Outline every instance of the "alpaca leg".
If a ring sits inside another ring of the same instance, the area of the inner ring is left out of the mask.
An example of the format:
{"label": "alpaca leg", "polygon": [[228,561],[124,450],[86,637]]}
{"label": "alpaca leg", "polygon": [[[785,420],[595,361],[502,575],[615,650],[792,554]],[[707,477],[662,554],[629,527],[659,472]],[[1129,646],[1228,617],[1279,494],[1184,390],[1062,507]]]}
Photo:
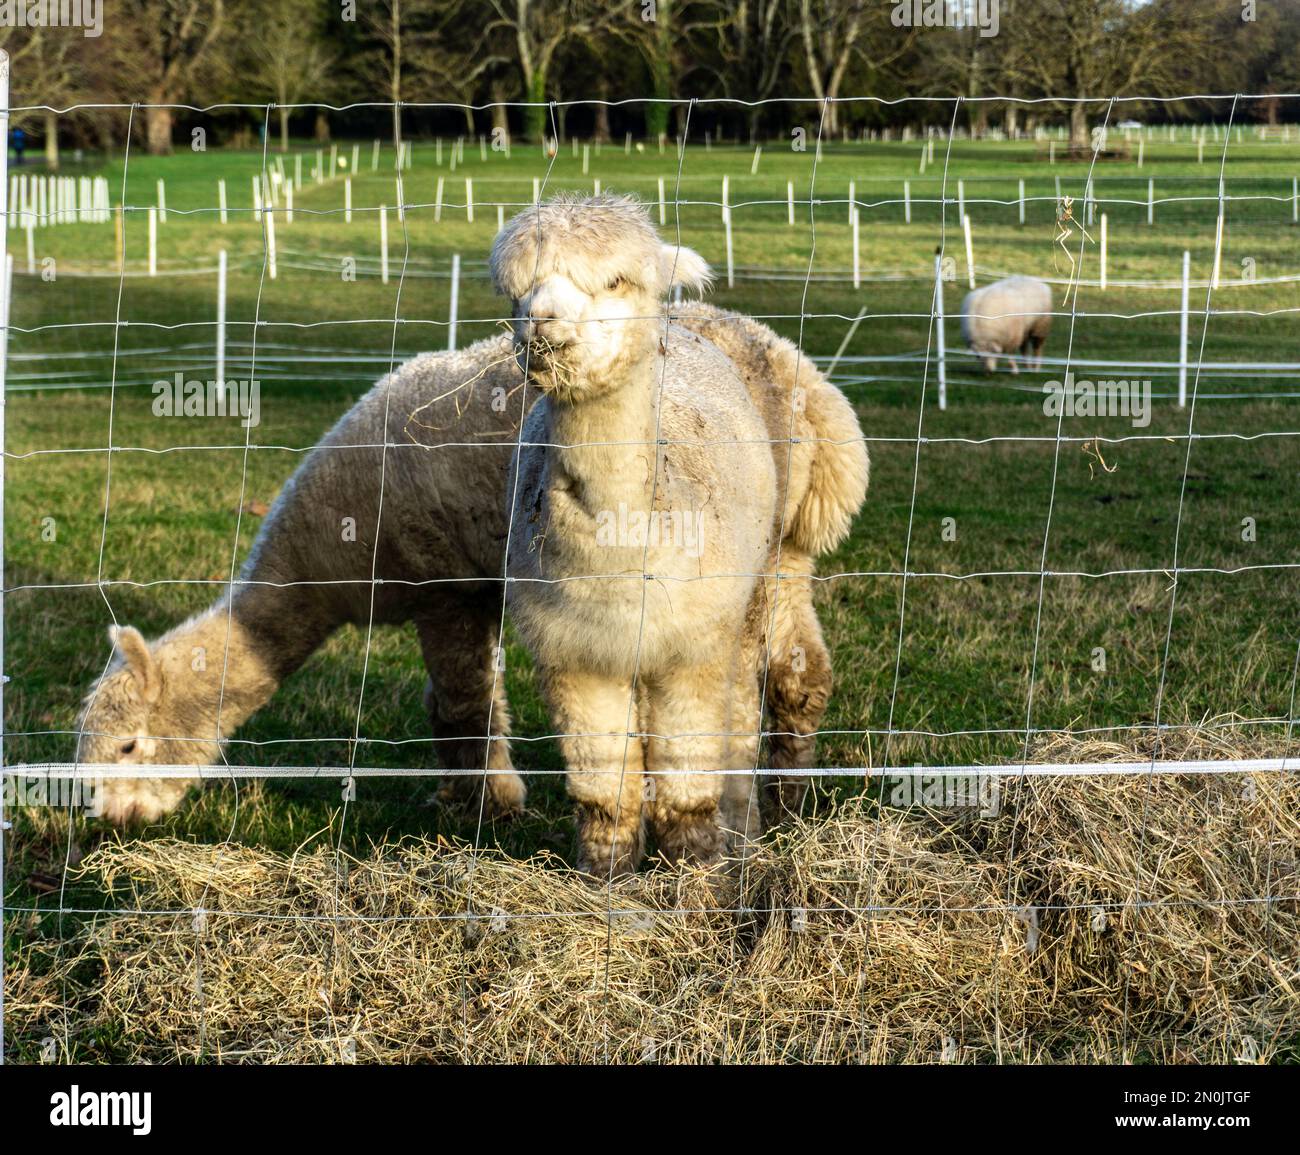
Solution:
{"label": "alpaca leg", "polygon": [[[812,558],[787,548],[781,557],[781,573],[796,575],[767,583],[770,607],[774,604],[766,682],[770,768],[775,771],[802,770],[815,765],[816,736],[828,703],[832,682],[831,660],[812,601]],[[766,777],[762,790],[763,815],[766,826],[800,815],[808,786],[807,777],[781,773]]]}
{"label": "alpaca leg", "polygon": [[577,805],[578,835],[577,867],[598,880],[629,872],[638,866],[644,847],[642,815],[644,750],[641,738],[629,735],[629,717],[635,727],[638,712],[628,710],[633,691],[630,679],[614,678],[588,672],[546,671],[543,686],[566,765],[568,790]]}
{"label": "alpaca leg", "polygon": [[521,812],[526,794],[523,779],[513,770],[508,741],[511,720],[505,693],[504,670],[493,666],[500,612],[483,601],[456,598],[443,612],[418,619],[416,626],[429,678],[424,696],[439,761],[444,768],[474,772],[449,776],[444,782],[443,795],[476,810],[482,804],[487,815],[500,818]]}
{"label": "alpaca leg", "polygon": [[[650,686],[647,751],[647,767],[653,779],[647,812],[662,856],[671,863],[690,856],[708,865],[719,860],[740,832],[723,828],[723,821],[736,822],[741,786],[726,790],[726,776],[711,772],[722,769],[753,769],[754,762],[745,758],[754,753],[756,720],[751,701],[736,702],[734,692],[737,681],[733,662],[721,662],[680,670]],[[728,813],[722,814],[725,793]]]}

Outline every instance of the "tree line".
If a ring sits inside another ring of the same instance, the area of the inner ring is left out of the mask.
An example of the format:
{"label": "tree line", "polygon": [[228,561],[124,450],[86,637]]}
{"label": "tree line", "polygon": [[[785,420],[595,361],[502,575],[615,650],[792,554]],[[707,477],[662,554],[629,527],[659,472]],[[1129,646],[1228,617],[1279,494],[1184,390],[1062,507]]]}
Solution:
{"label": "tree line", "polygon": [[[799,127],[831,137],[888,127],[950,124],[954,97],[1088,98],[1092,103],[973,101],[959,109],[960,127],[977,134],[996,129],[1014,137],[1048,120],[1069,123],[1071,145],[1083,148],[1111,96],[1290,92],[1300,86],[1300,0],[104,0],[101,36],[66,27],[0,28],[0,45],[11,53],[11,106],[49,106],[14,119],[42,139],[52,164],[59,144],[120,149],[128,135],[153,154],[184,145],[196,126],[223,144],[249,143],[267,129],[271,147],[287,148],[291,135],[392,131],[393,104],[401,103],[403,134],[507,132],[523,139],[671,135],[705,132],[753,141]],[[1190,99],[1170,104],[1122,105],[1122,117],[1153,120],[1226,118],[1227,103]],[[1276,122],[1300,110],[1279,97],[1239,107],[1237,119]],[[339,113],[291,105],[374,105]],[[60,115],[68,106],[137,104],[140,108],[82,108]],[[244,105],[205,113],[172,106]],[[864,94],[883,101],[837,103]],[[949,98],[890,104],[908,97]]]}

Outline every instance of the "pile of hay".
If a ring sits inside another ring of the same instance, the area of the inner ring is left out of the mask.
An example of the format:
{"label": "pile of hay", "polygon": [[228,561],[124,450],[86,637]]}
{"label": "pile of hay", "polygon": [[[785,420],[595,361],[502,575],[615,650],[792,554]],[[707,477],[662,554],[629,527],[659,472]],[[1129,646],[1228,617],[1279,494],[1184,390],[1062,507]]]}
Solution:
{"label": "pile of hay", "polygon": [[1292,773],[1140,778],[1041,778],[1003,785],[1000,814],[893,809],[854,799],[823,820],[776,835],[749,861],[740,898],[728,909],[697,872],[650,871],[606,892],[545,857],[522,862],[448,843],[404,842],[338,861],[329,847],[283,856],[241,846],[212,847],[167,840],[100,847],[81,869],[113,891],[119,911],[96,920],[74,942],[28,944],[10,975],[9,1029],[33,1051],[45,1036],[72,1060],[296,1062],[377,1061],[565,1062],[1108,1061],[1229,1062],[1293,1057],[1300,1042],[1300,781]]}

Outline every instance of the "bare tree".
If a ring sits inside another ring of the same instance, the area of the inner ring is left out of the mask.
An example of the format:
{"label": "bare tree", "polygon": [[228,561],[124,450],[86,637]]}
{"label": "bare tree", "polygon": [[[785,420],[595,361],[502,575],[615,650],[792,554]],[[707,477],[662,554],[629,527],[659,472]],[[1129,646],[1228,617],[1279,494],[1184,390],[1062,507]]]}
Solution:
{"label": "bare tree", "polygon": [[1175,80],[1179,58],[1205,46],[1204,29],[1180,15],[1177,8],[1125,0],[1038,0],[1033,5],[1018,4],[1013,20],[1002,19],[1002,34],[1017,37],[1027,49],[1008,59],[999,78],[1022,83],[1046,95],[1069,95],[1070,148],[1074,152],[1090,152],[1089,110],[1100,110],[1108,97],[1141,92],[1159,94]]}
{"label": "bare tree", "polygon": [[575,41],[590,42],[620,22],[632,19],[633,0],[613,0],[609,3],[587,0],[490,0],[495,15],[488,28],[509,43],[521,78],[525,110],[525,135],[534,141],[542,138],[548,122],[546,107],[553,66],[561,49]]}
{"label": "bare tree", "polygon": [[111,22],[114,50],[127,90],[140,94],[148,102],[145,111],[146,144],[151,155],[171,152],[174,109],[164,106],[180,104],[189,96],[199,77],[212,70],[216,63],[210,55],[222,32],[225,12],[224,0],[124,0],[115,20]]}
{"label": "bare tree", "polygon": [[338,54],[321,35],[319,19],[322,14],[320,5],[297,0],[270,0],[258,9],[259,30],[248,42],[251,79],[263,91],[272,96],[277,105],[281,152],[289,150],[290,105],[312,98],[319,98]]}
{"label": "bare tree", "polygon": [[45,105],[41,117],[46,163],[52,169],[59,168],[59,114],[53,108],[76,103],[81,97],[85,65],[84,59],[86,39],[80,35],[70,36],[64,30],[38,27],[24,29],[0,28],[0,45],[9,53],[11,64],[11,80],[10,105]]}
{"label": "bare tree", "polygon": [[798,25],[788,19],[787,0],[707,0],[705,6],[713,17],[702,25],[707,28],[713,41],[713,63],[699,68],[710,73],[714,83],[730,98],[749,102],[747,126],[751,140],[757,136],[762,115],[760,102],[772,96],[783,79],[788,78],[787,63],[790,51],[798,35]]}
{"label": "bare tree", "polygon": [[875,73],[882,72],[909,51],[916,32],[912,27],[900,32],[890,21],[890,6],[870,3],[866,0],[799,0],[798,23],[806,73],[814,96],[828,101],[824,129],[829,135],[839,132],[842,119],[836,101],[856,61]]}

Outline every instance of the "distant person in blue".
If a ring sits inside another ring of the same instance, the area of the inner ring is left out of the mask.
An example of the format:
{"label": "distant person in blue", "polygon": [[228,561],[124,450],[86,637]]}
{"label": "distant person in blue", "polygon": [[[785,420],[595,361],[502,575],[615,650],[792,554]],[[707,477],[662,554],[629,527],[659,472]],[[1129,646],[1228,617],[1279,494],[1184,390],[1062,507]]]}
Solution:
{"label": "distant person in blue", "polygon": [[19,165],[23,164],[25,145],[25,134],[23,129],[17,127],[12,130],[12,141],[15,154],[15,163]]}

